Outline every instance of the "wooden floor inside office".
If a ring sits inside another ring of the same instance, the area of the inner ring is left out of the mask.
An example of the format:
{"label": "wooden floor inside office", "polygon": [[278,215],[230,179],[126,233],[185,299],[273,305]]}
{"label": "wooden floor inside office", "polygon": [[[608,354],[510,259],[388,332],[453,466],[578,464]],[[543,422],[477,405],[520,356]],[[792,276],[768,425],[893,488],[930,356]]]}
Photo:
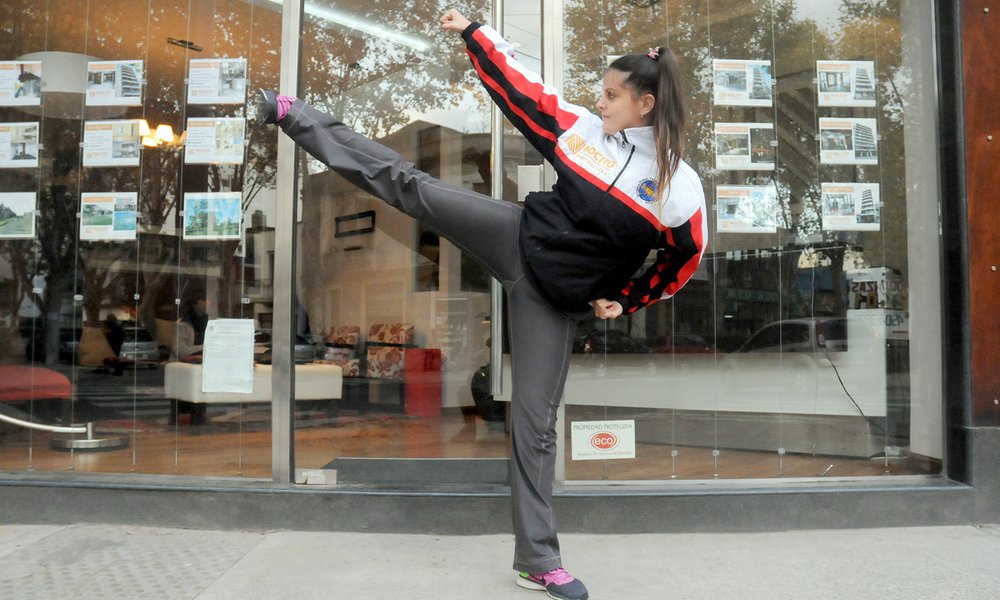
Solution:
{"label": "wooden floor inside office", "polygon": [[[49,449],[50,434],[17,430],[0,433],[0,471],[64,471],[103,473],[136,473],[257,478],[271,478],[271,439],[269,414],[256,409],[213,414],[206,425],[193,426],[184,422],[169,426],[163,419],[97,423],[98,432],[127,437],[128,447],[107,451],[65,451]],[[296,414],[295,455],[297,468],[318,469],[339,457],[394,458],[505,458],[508,454],[508,438],[501,423],[488,423],[475,415],[452,409],[439,417],[410,417],[400,414]],[[936,466],[905,459],[835,457],[719,448],[717,457],[712,448],[637,443],[636,459],[567,461],[566,480],[681,480],[876,476],[932,473]]]}

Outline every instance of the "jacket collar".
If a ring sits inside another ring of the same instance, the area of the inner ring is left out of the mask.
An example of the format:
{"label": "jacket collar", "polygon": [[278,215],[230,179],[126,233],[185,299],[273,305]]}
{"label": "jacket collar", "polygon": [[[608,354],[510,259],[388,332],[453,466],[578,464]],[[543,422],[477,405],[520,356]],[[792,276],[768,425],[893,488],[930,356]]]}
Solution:
{"label": "jacket collar", "polygon": [[655,141],[654,131],[652,126],[644,126],[640,127],[627,128],[611,136],[619,142],[627,142],[633,145],[641,147],[648,147],[652,148]]}

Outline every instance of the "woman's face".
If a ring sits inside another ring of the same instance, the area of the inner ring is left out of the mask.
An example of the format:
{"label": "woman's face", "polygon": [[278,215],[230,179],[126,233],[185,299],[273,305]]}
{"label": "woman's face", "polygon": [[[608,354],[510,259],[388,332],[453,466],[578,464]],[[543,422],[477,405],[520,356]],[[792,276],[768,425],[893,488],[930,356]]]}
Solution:
{"label": "woman's face", "polygon": [[628,74],[615,69],[608,69],[604,76],[602,94],[596,106],[603,121],[603,130],[605,134],[612,135],[626,128],[645,126],[651,124],[652,118],[652,109],[655,102],[651,94],[637,95],[635,89],[625,83]]}

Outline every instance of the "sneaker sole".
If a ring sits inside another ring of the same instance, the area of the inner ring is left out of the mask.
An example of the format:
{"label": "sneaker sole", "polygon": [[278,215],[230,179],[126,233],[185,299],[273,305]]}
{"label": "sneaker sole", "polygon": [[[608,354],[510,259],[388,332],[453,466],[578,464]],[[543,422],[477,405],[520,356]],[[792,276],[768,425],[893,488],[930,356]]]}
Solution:
{"label": "sneaker sole", "polygon": [[[545,591],[548,598],[555,600],[568,600],[566,596],[555,594],[547,589],[546,587],[531,580],[520,576],[520,574],[516,574],[516,583],[518,586],[528,590],[537,591]],[[589,593],[588,595],[583,598],[589,598]]]}
{"label": "sneaker sole", "polygon": [[[277,125],[276,121],[266,120],[262,117],[260,107],[260,101],[255,102],[255,114],[252,120],[252,124],[255,129],[259,128],[263,128],[269,125]],[[277,93],[270,90],[266,90],[262,88],[258,88],[257,93],[269,103],[276,103],[276,99]]]}
{"label": "sneaker sole", "polygon": [[535,591],[547,591],[547,589],[542,585],[534,582],[517,574],[516,575],[516,584],[520,587],[530,590]]}

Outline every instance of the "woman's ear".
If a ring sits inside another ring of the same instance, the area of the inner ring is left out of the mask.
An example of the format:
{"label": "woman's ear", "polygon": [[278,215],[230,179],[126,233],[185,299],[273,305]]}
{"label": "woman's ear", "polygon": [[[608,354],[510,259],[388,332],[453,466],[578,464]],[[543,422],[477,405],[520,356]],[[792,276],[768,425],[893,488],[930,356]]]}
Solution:
{"label": "woman's ear", "polygon": [[642,113],[646,115],[651,114],[655,105],[655,99],[653,95],[647,93],[640,97],[639,100]]}

